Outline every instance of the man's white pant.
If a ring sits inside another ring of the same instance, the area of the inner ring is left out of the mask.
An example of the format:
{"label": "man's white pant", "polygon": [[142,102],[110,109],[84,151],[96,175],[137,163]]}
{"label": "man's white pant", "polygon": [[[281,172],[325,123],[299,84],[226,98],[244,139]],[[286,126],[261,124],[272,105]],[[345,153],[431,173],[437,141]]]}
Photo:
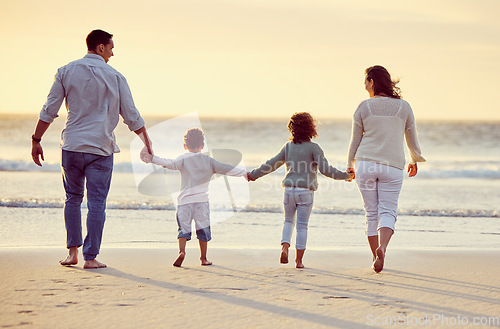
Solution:
{"label": "man's white pant", "polygon": [[355,171],[357,184],[363,199],[367,225],[366,236],[374,236],[378,235],[378,229],[385,227],[391,228],[394,231],[397,214],[396,215],[399,195],[401,190],[403,179],[403,170],[390,166],[368,161],[357,161]]}

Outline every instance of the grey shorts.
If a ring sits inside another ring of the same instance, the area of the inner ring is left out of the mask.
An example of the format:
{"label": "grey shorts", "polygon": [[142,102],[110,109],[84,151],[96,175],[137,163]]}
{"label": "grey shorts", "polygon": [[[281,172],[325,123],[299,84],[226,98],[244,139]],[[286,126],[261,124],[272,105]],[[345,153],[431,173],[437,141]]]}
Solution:
{"label": "grey shorts", "polygon": [[198,240],[207,242],[211,240],[210,217],[209,202],[202,202],[198,203],[194,203],[181,205],[178,205],[176,214],[178,226],[178,238],[185,238],[189,241],[191,238],[191,230],[192,220],[196,221],[195,222],[196,233]]}

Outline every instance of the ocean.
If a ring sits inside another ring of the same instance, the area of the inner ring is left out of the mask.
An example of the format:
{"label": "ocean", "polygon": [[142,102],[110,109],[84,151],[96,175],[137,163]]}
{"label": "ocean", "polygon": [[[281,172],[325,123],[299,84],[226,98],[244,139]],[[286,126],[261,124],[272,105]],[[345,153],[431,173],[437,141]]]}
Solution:
{"label": "ocean", "polygon": [[[496,249],[500,248],[500,123],[440,122],[417,122],[420,145],[427,162],[419,164],[418,176],[405,179],[399,202],[398,220],[390,248],[409,249]],[[64,117],[56,119],[43,138],[45,160],[41,169],[32,162],[30,152],[32,134],[38,117],[34,115],[0,115],[0,226],[0,247],[64,247],[65,233],[62,211],[64,200],[60,169],[60,134],[64,126]],[[179,178],[176,173],[140,163],[139,158],[140,142],[121,122],[115,132],[121,152],[115,155],[115,167],[108,203],[107,218],[102,246],[145,248],[176,246],[175,198],[179,185]],[[281,180],[285,169],[281,168],[274,173],[248,184],[243,178],[214,177],[210,190],[213,238],[210,246],[222,248],[279,248],[283,217]],[[204,151],[225,162],[231,162],[250,170],[276,154],[288,139],[287,118],[270,120],[224,119],[199,118],[195,112],[181,118],[145,117],[157,156],[174,158],[182,152],[182,134],[186,127],[201,126],[205,132],[207,147]],[[367,248],[362,201],[355,183],[343,182],[320,177],[309,226],[308,249],[334,249]],[[321,145],[330,164],[344,170],[351,129],[350,120],[319,120],[317,142]]]}

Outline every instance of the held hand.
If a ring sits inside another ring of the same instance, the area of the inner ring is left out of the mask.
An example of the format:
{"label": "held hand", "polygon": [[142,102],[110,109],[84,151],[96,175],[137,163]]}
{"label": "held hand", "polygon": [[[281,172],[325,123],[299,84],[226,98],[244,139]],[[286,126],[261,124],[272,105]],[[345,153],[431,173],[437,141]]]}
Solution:
{"label": "held hand", "polygon": [[32,149],[31,153],[33,161],[39,166],[41,167],[42,165],[40,161],[40,157],[43,162],[44,160],[43,149],[40,143],[38,142],[32,141]]}
{"label": "held hand", "polygon": [[153,149],[152,146],[152,142],[149,136],[145,127],[143,127],[139,129],[134,131],[139,137],[143,142],[146,148],[147,148],[147,152],[152,155],[154,155]]}
{"label": "held hand", "polygon": [[145,146],[141,151],[140,156],[141,160],[146,163],[151,163],[152,161],[153,155],[150,153],[149,152],[148,148]]}
{"label": "held hand", "polygon": [[347,168],[346,172],[350,174],[351,176],[350,180],[348,181],[350,182],[355,179],[355,172],[354,168]]}
{"label": "held hand", "polygon": [[250,172],[247,172],[247,177],[246,175],[247,181],[255,181],[255,179],[251,177]]}
{"label": "held hand", "polygon": [[409,177],[413,177],[417,174],[418,168],[417,169],[417,165],[416,163],[414,164],[410,164],[409,163],[407,172],[409,173]]}

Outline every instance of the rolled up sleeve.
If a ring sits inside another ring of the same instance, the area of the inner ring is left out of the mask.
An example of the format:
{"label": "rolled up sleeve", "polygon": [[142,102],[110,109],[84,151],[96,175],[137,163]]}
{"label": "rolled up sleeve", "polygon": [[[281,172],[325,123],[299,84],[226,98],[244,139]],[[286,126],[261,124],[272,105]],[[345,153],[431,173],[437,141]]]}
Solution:
{"label": "rolled up sleeve", "polygon": [[120,114],[123,118],[123,122],[127,125],[130,131],[135,131],[145,126],[145,120],[141,117],[139,112],[135,106],[130,89],[126,80],[123,76],[119,75],[119,80],[120,106]]}
{"label": "rolled up sleeve", "polygon": [[48,96],[47,100],[42,109],[39,116],[40,120],[49,123],[53,123],[54,119],[58,117],[58,112],[61,106],[65,96],[65,92],[64,87],[61,80],[61,73],[62,72],[58,71],[55,76],[54,81]]}

